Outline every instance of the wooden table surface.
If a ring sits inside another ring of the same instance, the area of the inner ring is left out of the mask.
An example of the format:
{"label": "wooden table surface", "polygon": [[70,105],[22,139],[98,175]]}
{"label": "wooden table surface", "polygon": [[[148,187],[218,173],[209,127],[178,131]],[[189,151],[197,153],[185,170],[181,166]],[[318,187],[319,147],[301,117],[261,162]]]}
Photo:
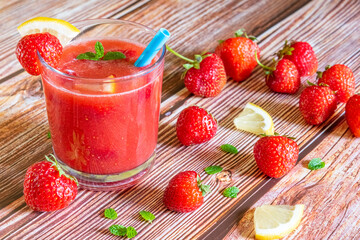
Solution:
{"label": "wooden table surface", "polygon": [[[254,207],[264,204],[305,204],[305,212],[300,226],[285,239],[360,239],[360,140],[353,137],[344,118],[344,104],[340,104],[335,114],[320,126],[311,126],[305,123],[298,109],[298,99],[307,79],[314,82],[315,76],[303,78],[301,89],[296,95],[274,94],[265,85],[263,71],[258,66],[249,79],[241,83],[230,80],[220,95],[214,98],[195,97],[186,90],[181,79],[182,61],[170,54],[166,54],[156,166],[150,176],[141,184],[124,190],[111,192],[96,192],[80,190],[76,199],[71,205],[63,210],[50,213],[34,212],[25,205],[23,194],[23,179],[27,168],[33,163],[44,159],[44,155],[52,153],[51,140],[47,138],[48,126],[43,93],[39,77],[30,76],[22,69],[14,54],[16,44],[20,37],[15,28],[24,21],[37,16],[56,17],[70,22],[92,18],[109,18],[135,21],[156,29],[164,26],[173,34],[169,44],[176,50],[190,57],[205,50],[213,50],[217,44],[217,40],[229,38],[238,28],[245,28],[247,32],[258,37],[262,60],[265,64],[270,63],[271,55],[281,47],[285,39],[290,39],[310,42],[319,59],[319,70],[323,70],[326,65],[340,63],[348,65],[355,74],[357,91],[359,91],[360,63],[360,1],[254,0],[245,1],[229,0],[208,1],[167,0],[143,1],[119,0],[70,0],[56,1],[9,0],[0,2],[0,156],[0,239],[118,239],[107,230],[112,224],[133,225],[139,233],[135,239],[249,239],[254,238],[253,219]],[[262,106],[273,118],[277,132],[294,136],[300,148],[299,162],[289,174],[278,180],[268,178],[258,170],[254,161],[252,151],[257,136],[234,130],[233,119],[249,101]],[[195,170],[211,185],[212,193],[205,197],[205,202],[202,207],[193,213],[183,214],[167,211],[162,202],[163,191],[172,175],[185,170]],[[181,145],[177,140],[174,126],[181,110],[195,104],[204,107],[218,119],[219,127],[215,138],[205,144],[187,147]],[[205,174],[203,168],[214,164],[223,166],[230,178],[226,181]],[[326,167],[317,171],[311,171],[306,168],[308,161],[315,157],[321,157],[326,163]],[[226,186],[238,186],[241,194],[235,199],[227,199],[220,194]],[[142,210],[150,211],[157,216],[152,225],[141,221],[137,213]],[[232,155],[221,152],[219,146],[226,143],[234,144],[239,150],[239,154]],[[114,208],[120,217],[114,221],[102,218],[103,210],[109,207]]]}

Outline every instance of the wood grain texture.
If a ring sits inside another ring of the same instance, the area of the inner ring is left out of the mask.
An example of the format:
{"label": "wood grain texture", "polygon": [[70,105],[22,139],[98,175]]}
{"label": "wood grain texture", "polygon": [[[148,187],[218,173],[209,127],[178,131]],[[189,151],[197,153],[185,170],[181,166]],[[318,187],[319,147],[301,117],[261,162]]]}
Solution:
{"label": "wood grain texture", "polygon": [[[240,84],[229,80],[221,95],[211,99],[204,99],[190,95],[187,90],[182,88],[180,67],[181,61],[168,54],[165,68],[164,99],[162,103],[157,162],[153,172],[143,183],[125,190],[113,192],[94,192],[81,190],[75,202],[65,209],[54,213],[41,213],[33,212],[25,205],[22,194],[22,182],[26,168],[33,163],[42,159],[43,155],[51,152],[51,141],[45,138],[48,128],[43,97],[39,77],[30,77],[24,72],[17,73],[20,68],[15,61],[0,65],[0,72],[6,67],[9,74],[1,84],[0,110],[0,183],[0,201],[0,238],[9,239],[117,239],[109,234],[107,228],[114,223],[134,226],[139,234],[137,239],[194,239],[199,237],[223,217],[252,190],[267,178],[258,171],[252,156],[252,146],[258,137],[234,130],[232,120],[249,100],[263,107],[273,116],[277,131],[297,137],[297,141],[300,146],[306,145],[310,139],[320,133],[323,127],[339,118],[343,110],[343,104],[327,122],[319,126],[308,126],[301,117],[297,106],[299,93],[295,95],[283,95],[270,92],[264,82],[262,72],[258,67],[248,80]],[[213,1],[207,4],[198,1],[191,4],[186,1],[166,1],[134,2],[140,6],[129,5],[118,12],[113,8],[114,18],[123,16],[124,19],[137,21],[155,28],[165,26],[175,33],[170,45],[189,56],[206,48],[213,49],[216,45],[216,40],[230,36],[234,30],[245,25],[259,34],[263,63],[270,63],[269,58],[283,43],[285,39],[307,40],[313,46],[320,62],[319,68],[323,69],[327,64],[338,63],[346,64],[355,72],[355,79],[359,78],[360,71],[358,61],[360,54],[359,32],[356,31],[359,20],[359,1],[313,1],[296,11],[290,7],[298,4],[275,2],[274,6],[265,1],[240,2],[236,1]],[[163,190],[171,176],[183,170],[196,170],[212,189],[212,193],[204,199],[206,203],[198,210],[189,214],[180,214],[167,211],[161,202]],[[219,130],[215,138],[208,143],[197,146],[185,147],[180,145],[176,137],[174,126],[178,115],[183,108],[194,104],[202,106],[211,112],[219,121]],[[231,172],[231,185],[236,185],[241,189],[241,193],[237,199],[225,199],[220,192],[229,184],[223,183],[214,176],[206,176],[202,170],[206,167],[215,164],[220,165]],[[156,219],[152,225],[141,222],[137,213],[142,210],[148,210],[156,215]],[[219,144],[230,143],[238,147],[240,153],[234,157],[220,151]],[[116,209],[121,218],[115,221],[102,218],[102,211],[109,207]],[[271,27],[271,22],[275,23],[282,11],[293,14]],[[239,231],[234,228],[229,237],[239,236]],[[303,220],[308,224],[321,220],[307,218]],[[291,176],[298,176],[299,164],[292,172]],[[13,44],[18,40],[14,38],[10,40],[4,39],[7,44]],[[108,14],[109,7],[104,2],[104,14]],[[337,178],[335,174],[324,175],[330,179]],[[0,56],[5,56],[4,61],[8,56],[0,48]],[[296,195],[286,195],[295,202]],[[337,188],[327,188],[335,193]],[[268,11],[259,11],[266,6]],[[347,222],[346,226],[350,228],[352,223]],[[340,146],[331,142],[330,146]],[[347,128],[344,122],[341,127]],[[325,156],[326,152],[320,152]]]}

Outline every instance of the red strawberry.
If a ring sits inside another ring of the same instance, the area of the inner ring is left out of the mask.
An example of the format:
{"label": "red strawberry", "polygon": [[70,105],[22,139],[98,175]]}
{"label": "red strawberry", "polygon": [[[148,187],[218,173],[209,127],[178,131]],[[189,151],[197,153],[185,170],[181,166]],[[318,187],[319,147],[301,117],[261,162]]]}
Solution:
{"label": "red strawberry", "polygon": [[297,161],[298,157],[299,150],[298,146],[296,142],[284,136],[265,136],[260,139],[255,143],[254,148],[254,157],[256,162],[259,169],[268,176],[275,178],[279,178],[283,176],[289,172],[295,165]]}
{"label": "red strawberry", "polygon": [[195,60],[192,60],[181,55],[170,48],[171,47],[166,46],[168,51],[179,57],[184,60],[185,60],[191,63],[182,65],[187,69],[184,73],[184,79],[185,87],[192,93],[197,96],[206,97],[215,97],[221,92],[227,81],[224,66],[221,59],[217,55],[213,53],[206,53],[202,55],[195,55]]}
{"label": "red strawberry", "polygon": [[181,172],[174,176],[170,181],[164,193],[163,200],[164,205],[170,210],[178,212],[190,212],[195,210],[199,208],[203,203],[203,198],[210,190],[209,185],[202,185],[199,176],[196,172],[192,171],[184,171],[186,172]]}
{"label": "red strawberry", "polygon": [[194,144],[198,144],[203,143],[208,141],[215,136],[217,129],[217,122],[215,118],[204,109],[197,106],[190,106],[182,111],[179,116],[177,122],[176,126],[177,136],[179,140],[183,145],[188,146]]}
{"label": "red strawberry", "polygon": [[63,48],[59,40],[54,36],[46,32],[47,33],[39,33],[27,35],[22,38],[18,43],[16,49],[16,55],[20,63],[27,72],[32,75],[40,75],[40,70],[38,64],[38,59],[36,50],[38,50],[43,59],[52,67],[56,67],[61,57]]}
{"label": "red strawberry", "polygon": [[345,114],[346,120],[352,133],[357,137],[360,137],[360,96],[359,94],[355,94],[347,101],[345,109]]}
{"label": "red strawberry", "polygon": [[331,67],[327,65],[324,72],[318,72],[318,84],[323,83],[328,85],[332,90],[336,92],[339,102],[343,102],[346,103],[349,98],[354,94],[355,90],[355,79],[353,73],[350,68],[341,64],[337,64]]}
{"label": "red strawberry", "polygon": [[279,59],[284,58],[289,60],[293,62],[297,68],[298,71],[301,77],[305,76],[309,76],[313,74],[317,71],[318,63],[315,53],[313,49],[309,43],[305,42],[292,42],[290,45],[286,40],[285,43],[284,47],[278,54]]}
{"label": "red strawberry", "polygon": [[54,161],[50,159],[46,156],[47,161],[43,161],[36,163],[29,167],[26,173],[24,183],[24,191],[25,201],[28,206],[34,210],[39,211],[53,211],[61,209],[69,205],[72,200],[74,200],[77,194],[77,181],[74,177],[66,175],[56,161],[55,157],[51,155],[54,159]]}
{"label": "red strawberry", "polygon": [[260,58],[260,50],[258,46],[254,41],[256,38],[252,36],[248,37],[244,30],[241,29],[235,33],[236,38],[230,38],[226,40],[221,42],[216,48],[215,52],[222,60],[225,66],[226,74],[230,77],[235,81],[239,82],[243,81],[250,76],[251,73],[257,64],[255,57],[255,50],[257,53],[257,57]]}
{"label": "red strawberry", "polygon": [[275,67],[271,68],[262,64],[256,59],[258,63],[265,71],[266,76],[265,78],[267,86],[273,91],[275,92],[292,94],[297,92],[300,86],[300,77],[297,69],[293,62],[286,59],[282,59],[277,62]]}
{"label": "red strawberry", "polygon": [[310,83],[308,84],[312,85],[304,89],[300,96],[299,106],[301,111],[302,115],[306,121],[308,123],[312,125],[316,125],[320,124],[329,118],[335,111],[337,107],[337,98],[334,92],[326,85],[314,85]]}

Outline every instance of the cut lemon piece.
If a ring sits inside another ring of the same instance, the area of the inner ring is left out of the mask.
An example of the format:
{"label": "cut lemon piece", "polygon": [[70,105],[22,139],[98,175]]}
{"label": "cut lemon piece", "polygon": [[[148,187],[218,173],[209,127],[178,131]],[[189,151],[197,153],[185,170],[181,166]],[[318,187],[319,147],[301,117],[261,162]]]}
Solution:
{"label": "cut lemon piece", "polygon": [[273,121],[270,115],[264,110],[260,107],[252,103],[247,103],[243,111],[234,119],[234,123],[237,129],[245,131],[256,134],[259,134],[274,135],[274,126]]}
{"label": "cut lemon piece", "polygon": [[20,25],[17,29],[22,37],[23,36],[31,34],[47,32],[57,37],[60,41],[63,47],[81,31],[68,22],[59,19],[44,17],[36,17],[25,22]]}
{"label": "cut lemon piece", "polygon": [[302,218],[304,208],[304,204],[299,204],[294,206],[282,205],[264,205],[259,207],[255,209],[254,217],[255,233],[256,233],[255,238],[258,239],[264,239],[268,240],[281,238],[287,235],[297,228]]}

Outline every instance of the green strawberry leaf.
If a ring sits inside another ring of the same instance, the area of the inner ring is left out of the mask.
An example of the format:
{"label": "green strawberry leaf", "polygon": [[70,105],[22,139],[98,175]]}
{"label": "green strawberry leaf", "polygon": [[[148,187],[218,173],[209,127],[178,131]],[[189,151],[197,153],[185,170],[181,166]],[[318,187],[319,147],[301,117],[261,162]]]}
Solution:
{"label": "green strawberry leaf", "polygon": [[311,160],[308,164],[308,168],[311,170],[317,170],[325,167],[325,162],[322,161],[321,158],[315,158]]}
{"label": "green strawberry leaf", "polygon": [[212,175],[220,172],[224,169],[222,167],[218,166],[217,166],[213,165],[215,166],[210,166],[206,168],[205,167],[205,172],[210,175]]}
{"label": "green strawberry leaf", "polygon": [[141,216],[145,221],[149,221],[151,224],[152,222],[155,218],[155,217],[151,212],[145,211],[140,211],[139,213]]}
{"label": "green strawberry leaf", "polygon": [[47,138],[50,139],[51,139],[51,133],[50,132],[51,131],[47,132]]}
{"label": "green strawberry leaf", "polygon": [[137,232],[134,227],[129,226],[129,227],[126,228],[126,232],[127,238],[131,238],[130,239],[136,236],[137,234]]}
{"label": "green strawberry leaf", "polygon": [[243,35],[245,31],[245,29],[240,29],[235,32],[235,37],[239,37]]}
{"label": "green strawberry leaf", "polygon": [[201,184],[199,188],[200,188],[200,192],[201,191],[203,196],[204,196],[211,192],[210,186],[208,185]]}
{"label": "green strawberry leaf", "polygon": [[117,217],[117,213],[114,209],[110,208],[106,209],[105,208],[104,215],[105,217],[111,219],[116,219]]}
{"label": "green strawberry leaf", "polygon": [[188,70],[193,67],[195,66],[192,64],[190,64],[186,63],[188,64],[183,64],[183,67]]}
{"label": "green strawberry leaf", "polygon": [[228,153],[237,154],[238,152],[237,148],[234,146],[230,144],[224,144],[222,145],[221,146],[221,150],[223,150],[223,151]]}
{"label": "green strawberry leaf", "polygon": [[210,186],[208,185],[202,184],[202,180],[201,182],[199,175],[197,175],[197,183],[200,191],[201,191],[203,196],[207,195],[206,194],[211,192]]}
{"label": "green strawberry leaf", "polygon": [[109,230],[113,235],[118,236],[123,236],[127,235],[127,228],[121,225],[113,225],[109,227]]}
{"label": "green strawberry leaf", "polygon": [[238,187],[232,186],[233,187],[226,188],[223,193],[223,196],[230,198],[236,198],[238,193],[240,192],[238,191],[240,191]]}

